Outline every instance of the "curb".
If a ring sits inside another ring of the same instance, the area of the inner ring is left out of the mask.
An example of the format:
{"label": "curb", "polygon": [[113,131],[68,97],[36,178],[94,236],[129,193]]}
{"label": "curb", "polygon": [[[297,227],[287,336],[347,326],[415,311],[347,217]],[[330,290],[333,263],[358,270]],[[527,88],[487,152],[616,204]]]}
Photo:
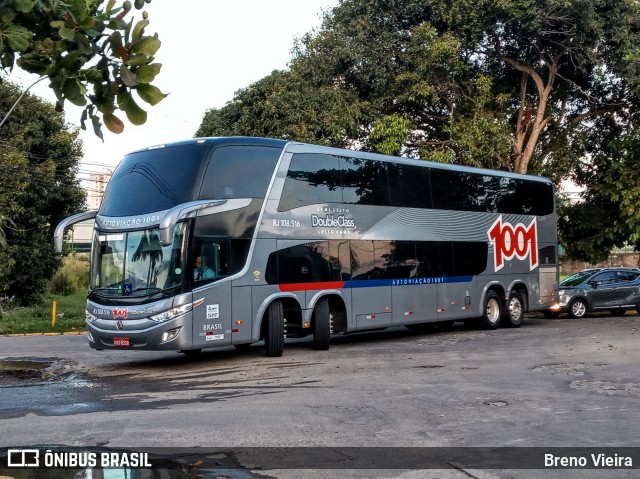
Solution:
{"label": "curb", "polygon": [[34,333],[20,333],[0,334],[0,337],[12,337],[35,336],[50,336],[73,335],[85,335],[87,331],[79,331],[75,332],[56,332]]}

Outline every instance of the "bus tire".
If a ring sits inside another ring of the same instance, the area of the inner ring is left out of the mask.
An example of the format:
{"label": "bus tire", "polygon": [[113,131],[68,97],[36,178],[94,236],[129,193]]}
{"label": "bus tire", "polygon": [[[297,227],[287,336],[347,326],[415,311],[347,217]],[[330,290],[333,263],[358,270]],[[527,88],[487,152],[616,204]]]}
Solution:
{"label": "bus tire", "polygon": [[503,322],[505,326],[512,327],[519,327],[523,323],[524,317],[524,303],[521,295],[517,292],[512,292],[509,297],[504,313],[504,318]]}
{"label": "bus tire", "polygon": [[273,301],[268,308],[267,322],[264,336],[266,352],[266,357],[281,357],[283,353],[284,343],[284,311],[282,302],[278,301]]}
{"label": "bus tire", "polygon": [[313,314],[313,325],[312,329],[313,335],[313,344],[315,350],[328,350],[330,347],[331,321],[331,316],[328,298],[321,298],[316,305]]}
{"label": "bus tire", "polygon": [[482,325],[484,329],[496,329],[499,325],[502,315],[502,303],[500,298],[496,292],[492,291],[488,291],[485,298],[485,306],[481,320]]}

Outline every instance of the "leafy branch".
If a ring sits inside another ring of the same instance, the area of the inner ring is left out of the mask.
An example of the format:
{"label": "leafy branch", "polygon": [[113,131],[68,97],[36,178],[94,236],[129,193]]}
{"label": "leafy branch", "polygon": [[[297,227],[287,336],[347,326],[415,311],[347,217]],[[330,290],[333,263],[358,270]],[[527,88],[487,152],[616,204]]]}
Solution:
{"label": "leafy branch", "polygon": [[141,100],[153,106],[167,96],[152,84],[161,69],[161,64],[154,61],[154,56],[162,44],[157,34],[147,35],[144,30],[149,24],[147,11],[143,11],[139,20],[135,19],[131,10],[142,10],[151,0],[124,1],[121,6],[116,6],[116,0],[109,0],[103,8],[103,0],[0,0],[0,68],[10,72],[16,66],[28,72],[49,78],[51,87],[57,97],[56,110],[62,111],[66,101],[84,108],[81,117],[81,128],[86,129],[87,120],[91,121],[95,134],[102,139],[102,122],[112,132],[121,134],[125,125],[116,114],[117,109],[124,112],[130,123],[140,125],[147,121],[147,113],[137,103],[133,93]]}

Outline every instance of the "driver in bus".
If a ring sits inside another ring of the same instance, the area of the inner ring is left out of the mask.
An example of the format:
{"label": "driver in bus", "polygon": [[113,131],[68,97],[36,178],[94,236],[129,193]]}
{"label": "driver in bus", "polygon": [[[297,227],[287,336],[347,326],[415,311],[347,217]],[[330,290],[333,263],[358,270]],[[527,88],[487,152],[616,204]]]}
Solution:
{"label": "driver in bus", "polygon": [[197,255],[194,265],[195,266],[194,271],[194,280],[200,280],[209,279],[215,277],[212,269],[202,263],[202,257]]}

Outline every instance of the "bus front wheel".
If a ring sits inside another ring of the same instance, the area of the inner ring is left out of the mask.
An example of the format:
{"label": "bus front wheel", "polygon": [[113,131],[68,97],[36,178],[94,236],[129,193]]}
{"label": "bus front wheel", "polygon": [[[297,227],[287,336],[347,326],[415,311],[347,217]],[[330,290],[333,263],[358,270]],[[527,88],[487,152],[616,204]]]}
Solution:
{"label": "bus front wheel", "polygon": [[331,316],[328,298],[321,298],[318,302],[314,310],[313,317],[313,344],[315,350],[328,350],[330,347],[331,321]]}
{"label": "bus front wheel", "polygon": [[482,317],[482,325],[484,329],[496,329],[499,325],[502,314],[502,303],[498,294],[493,291],[488,291],[485,300],[485,306]]}
{"label": "bus front wheel", "polygon": [[264,337],[266,352],[266,356],[271,357],[279,357],[283,355],[284,341],[284,311],[282,302],[278,301],[274,301],[269,305],[268,310],[267,320]]}

